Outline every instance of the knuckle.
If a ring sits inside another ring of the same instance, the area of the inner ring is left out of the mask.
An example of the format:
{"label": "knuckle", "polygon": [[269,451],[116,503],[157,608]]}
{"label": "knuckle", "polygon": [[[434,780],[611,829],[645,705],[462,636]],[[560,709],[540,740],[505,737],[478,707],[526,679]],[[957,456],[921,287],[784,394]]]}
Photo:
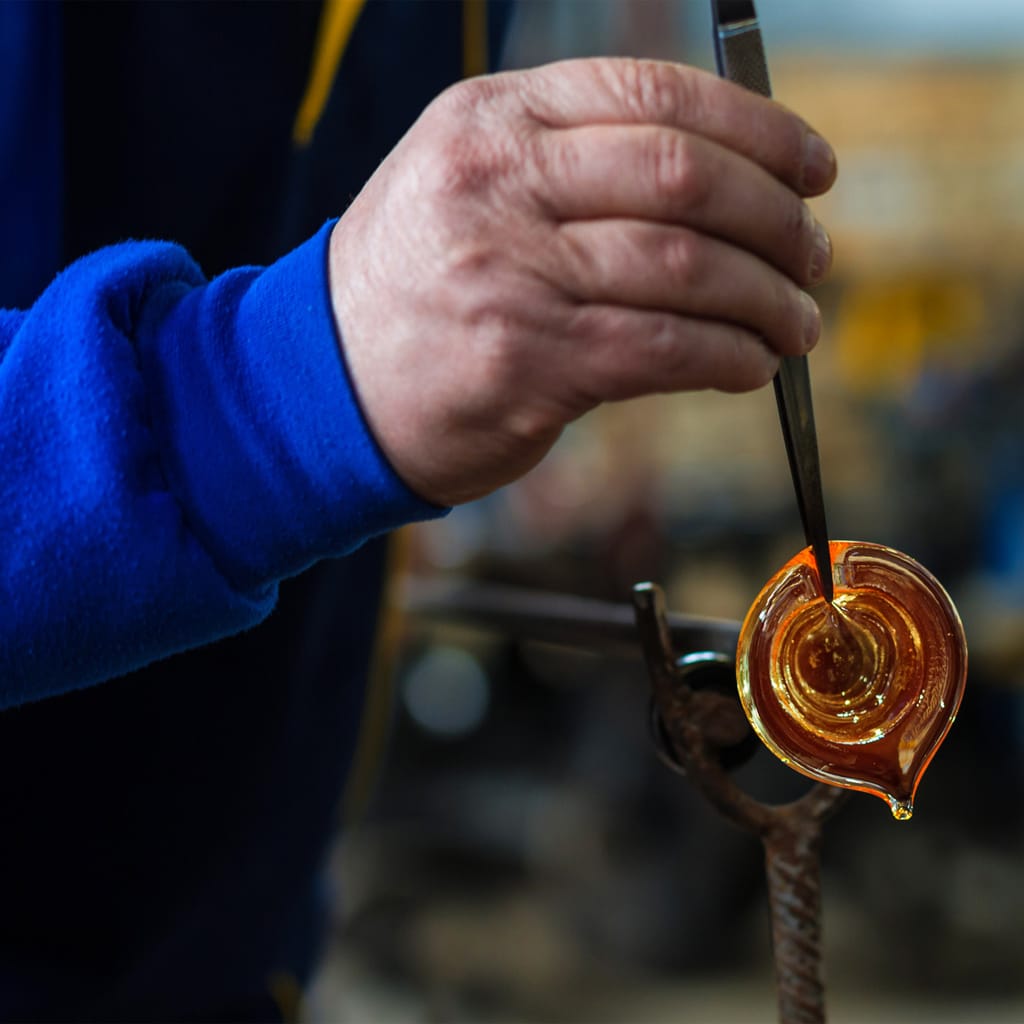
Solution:
{"label": "knuckle", "polygon": [[529,361],[524,350],[522,328],[517,314],[506,306],[493,302],[484,301],[473,305],[467,312],[466,322],[474,340],[473,346],[483,380],[480,393],[504,399],[522,392],[528,381]]}
{"label": "knuckle", "polygon": [[688,391],[694,384],[694,362],[695,350],[686,321],[673,314],[665,312],[653,312],[646,317],[646,329],[643,341],[643,361],[648,370],[643,379],[646,383],[644,390],[655,392],[666,392],[683,389]]}
{"label": "knuckle", "polygon": [[787,278],[780,274],[772,273],[764,283],[760,285],[758,299],[751,309],[749,318],[744,325],[759,339],[758,349],[778,355],[798,355],[806,351],[805,339],[805,312],[800,290]]}
{"label": "knuckle", "polygon": [[766,386],[772,381],[778,371],[780,364],[780,356],[766,348],[763,344],[758,344],[759,357],[749,361],[749,367],[748,384],[745,390],[757,390]]}
{"label": "knuckle", "polygon": [[486,192],[504,172],[504,162],[494,146],[471,135],[451,134],[439,142],[434,151],[434,159],[423,165],[425,183],[430,191],[444,196],[460,199],[476,196]]}
{"label": "knuckle", "polygon": [[579,305],[567,318],[563,334],[573,348],[578,348],[585,354],[577,366],[577,371],[572,381],[568,420],[602,403],[631,397],[637,393],[631,386],[630,366],[636,346],[624,346],[608,343],[608,339],[619,339],[630,336],[632,317],[622,307]]}
{"label": "knuckle", "polygon": [[421,180],[427,190],[436,194],[459,198],[475,196],[487,191],[513,167],[514,154],[502,135],[488,130],[480,108],[490,100],[490,91],[485,83],[474,79],[450,88],[435,101],[431,110],[433,141],[427,156],[421,157],[420,168]]}
{"label": "knuckle", "polygon": [[547,447],[554,442],[564,425],[565,417],[560,416],[556,404],[550,401],[547,386],[538,387],[536,356],[530,344],[525,343],[519,322],[514,315],[490,311],[478,321],[476,333],[480,354],[480,374],[475,391],[481,403],[480,414],[493,419],[501,435],[518,446]]}
{"label": "knuckle", "polygon": [[498,85],[494,77],[483,76],[463,80],[443,90],[433,101],[430,106],[431,114],[445,120],[453,118],[458,119],[475,118],[481,110],[492,103],[499,94]]}
{"label": "knuckle", "polygon": [[523,134],[518,143],[520,155],[523,184],[535,208],[552,220],[557,220],[552,199],[553,183],[575,181],[579,179],[582,160],[577,147],[570,141],[563,139],[552,140],[550,134],[541,131],[528,131]]}
{"label": "knuckle", "polygon": [[499,272],[502,263],[500,255],[488,242],[477,237],[468,237],[459,243],[445,246],[443,252],[443,269],[444,279],[452,292],[450,298],[455,308],[460,310],[466,322],[473,324],[480,324],[492,309],[494,301],[488,288],[481,286]]}
{"label": "knuckle", "polygon": [[798,292],[788,281],[779,277],[771,287],[771,300],[769,306],[769,318],[766,326],[772,331],[772,347],[788,353],[803,351],[800,346],[801,330],[801,307]]}
{"label": "knuckle", "polygon": [[586,231],[580,231],[571,225],[559,225],[554,236],[556,245],[554,254],[563,284],[571,293],[577,295],[593,290],[603,295],[608,287],[607,260],[601,258],[603,252],[591,242]]}
{"label": "knuckle", "polygon": [[788,202],[783,215],[782,226],[786,247],[786,251],[793,254],[793,264],[802,274],[809,260],[814,241],[814,219],[807,204],[793,196]]}
{"label": "knuckle", "polygon": [[510,403],[504,418],[504,434],[519,444],[532,448],[549,448],[557,439],[563,427],[561,420],[554,416],[545,404],[525,403]]}
{"label": "knuckle", "polygon": [[629,112],[642,120],[676,122],[681,109],[693,107],[695,90],[691,86],[691,77],[664,63],[625,58],[616,61],[615,66],[618,70],[617,85],[622,101]]}
{"label": "knuckle", "polygon": [[765,344],[761,338],[739,328],[731,328],[728,333],[729,358],[727,365],[726,382],[721,390],[736,392],[742,392],[760,389],[771,381],[778,369],[780,360],[779,355]]}
{"label": "knuckle", "polygon": [[707,203],[712,189],[711,177],[700,157],[699,148],[692,136],[673,131],[665,130],[656,133],[651,144],[649,155],[653,185],[659,197],[671,200],[673,205],[688,210],[698,209]]}
{"label": "knuckle", "polygon": [[679,287],[685,290],[695,288],[701,284],[704,277],[704,267],[703,248],[700,237],[687,231],[682,231],[673,233],[665,240],[661,256],[662,264],[670,279]]}

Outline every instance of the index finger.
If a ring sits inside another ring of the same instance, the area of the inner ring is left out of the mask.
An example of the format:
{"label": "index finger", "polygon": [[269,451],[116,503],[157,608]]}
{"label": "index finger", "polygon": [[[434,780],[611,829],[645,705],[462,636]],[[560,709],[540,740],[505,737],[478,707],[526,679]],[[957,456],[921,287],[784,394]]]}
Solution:
{"label": "index finger", "polygon": [[827,142],[799,117],[771,99],[765,98],[705,71],[674,63],[624,58],[584,58],[554,63],[514,74],[525,75],[520,96],[532,117],[550,128],[570,128],[588,124],[615,123],[662,124],[701,135],[751,159],[802,196],[814,196],[827,190],[836,178],[836,156]]}

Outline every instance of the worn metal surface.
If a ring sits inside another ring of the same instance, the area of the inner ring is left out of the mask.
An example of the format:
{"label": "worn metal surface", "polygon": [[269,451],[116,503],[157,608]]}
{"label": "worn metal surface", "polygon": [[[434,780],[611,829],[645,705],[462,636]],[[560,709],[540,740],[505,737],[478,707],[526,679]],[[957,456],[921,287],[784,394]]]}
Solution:
{"label": "worn metal surface", "polygon": [[640,584],[633,590],[636,619],[658,710],[675,759],[691,781],[725,818],[761,837],[765,852],[779,1016],[780,1024],[823,1024],[826,1018],[821,948],[821,891],[819,854],[822,822],[835,811],[848,793],[835,787],[817,784],[798,800],[784,805],[769,805],[755,799],[738,787],[722,764],[722,753],[734,745],[743,728],[750,729],[739,703],[710,691],[695,691],[687,682],[687,669],[674,652],[662,591],[652,584]]}
{"label": "worn metal surface", "polygon": [[766,857],[766,873],[771,911],[773,948],[780,1020],[788,1024],[815,1024],[825,1020],[825,994],[822,973],[821,943],[820,820],[810,817],[803,817],[762,835]]}

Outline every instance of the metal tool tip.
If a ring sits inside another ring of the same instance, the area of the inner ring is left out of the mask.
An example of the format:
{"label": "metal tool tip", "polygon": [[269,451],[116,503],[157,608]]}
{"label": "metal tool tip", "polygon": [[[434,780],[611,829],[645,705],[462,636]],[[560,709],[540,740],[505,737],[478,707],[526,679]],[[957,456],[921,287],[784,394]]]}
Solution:
{"label": "metal tool tip", "polygon": [[717,21],[719,25],[726,26],[745,21],[755,20],[757,16],[753,0],[716,0]]}
{"label": "metal tool tip", "polygon": [[815,567],[817,571],[821,591],[824,599],[827,604],[832,604],[834,601],[834,581],[832,577],[832,566],[831,559],[827,557],[820,559],[815,555]]}

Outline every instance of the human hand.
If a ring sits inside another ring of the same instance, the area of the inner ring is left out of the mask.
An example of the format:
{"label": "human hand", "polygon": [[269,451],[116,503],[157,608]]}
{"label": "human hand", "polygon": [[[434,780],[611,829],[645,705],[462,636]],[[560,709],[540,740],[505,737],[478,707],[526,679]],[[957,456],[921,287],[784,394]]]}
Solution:
{"label": "human hand", "polygon": [[836,176],[833,152],[805,123],[781,106],[704,72],[674,64],[591,58],[469,80],[438,96],[378,170],[333,230],[330,246],[330,295],[347,362],[370,429],[396,471],[416,493],[440,506],[480,497],[523,474],[542,458],[567,424],[600,403],[652,393],[709,388],[743,392],[772,379],[782,355],[804,354],[818,339],[821,315],[802,288],[819,282],[831,264],[831,244],[801,198],[825,192]]}

